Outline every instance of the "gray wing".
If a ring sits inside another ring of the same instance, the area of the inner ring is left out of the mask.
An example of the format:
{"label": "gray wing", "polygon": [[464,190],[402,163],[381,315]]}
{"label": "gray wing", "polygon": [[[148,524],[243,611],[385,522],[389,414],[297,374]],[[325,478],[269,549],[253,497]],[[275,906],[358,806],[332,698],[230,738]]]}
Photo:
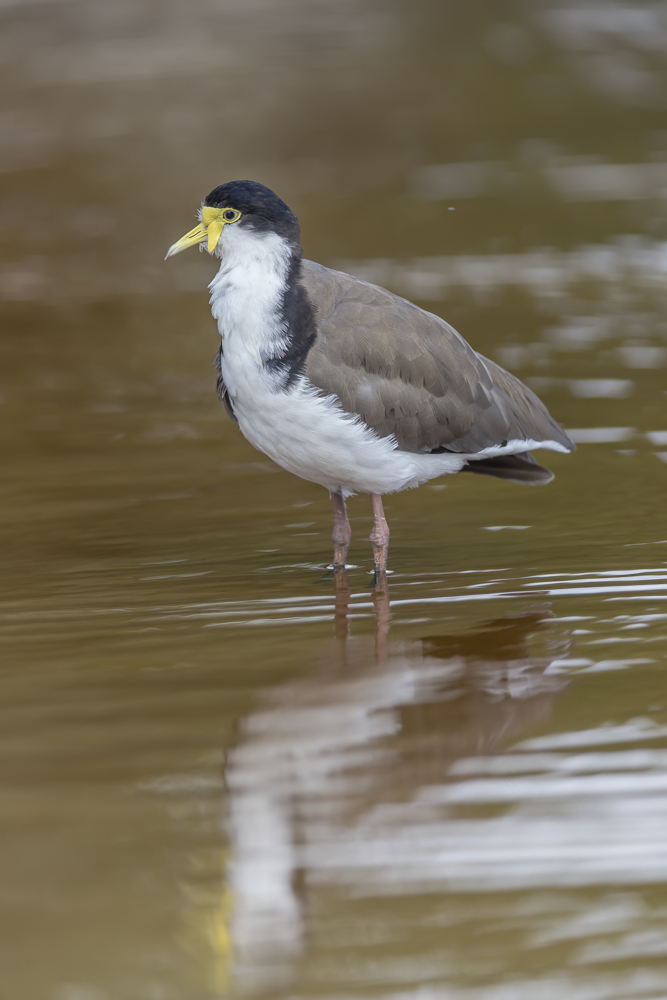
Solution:
{"label": "gray wing", "polygon": [[575,447],[535,394],[511,374],[477,354],[446,321],[379,287],[304,260],[302,281],[316,310],[318,336],[306,359],[305,374],[324,393],[336,395],[346,412],[358,414],[379,436],[395,435],[400,449],[411,452],[451,451],[470,454],[513,440],[557,443],[569,450]]}

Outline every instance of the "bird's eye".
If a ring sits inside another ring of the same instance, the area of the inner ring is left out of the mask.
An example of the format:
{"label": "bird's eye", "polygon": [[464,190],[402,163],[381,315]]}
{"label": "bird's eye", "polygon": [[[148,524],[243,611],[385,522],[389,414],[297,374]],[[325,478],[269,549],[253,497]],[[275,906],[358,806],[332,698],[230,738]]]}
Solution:
{"label": "bird's eye", "polygon": [[240,218],[241,214],[240,212],[235,210],[228,209],[223,212],[223,218],[225,222],[235,222]]}

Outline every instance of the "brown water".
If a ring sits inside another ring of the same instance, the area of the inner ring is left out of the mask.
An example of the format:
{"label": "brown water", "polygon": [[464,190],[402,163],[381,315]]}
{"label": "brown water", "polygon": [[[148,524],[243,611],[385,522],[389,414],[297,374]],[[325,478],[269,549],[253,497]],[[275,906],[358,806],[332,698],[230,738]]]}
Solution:
{"label": "brown water", "polygon": [[[10,0],[0,7],[0,264],[2,443],[2,800],[0,997],[10,1000],[204,1000],[231,995],[446,1000],[656,1000],[667,996],[667,525],[666,521],[667,157],[665,5],[545,2],[453,4],[390,0],[194,0],[190,3]],[[193,252],[163,264],[165,248],[188,228],[201,198],[214,184],[242,175],[274,186],[300,215],[307,256],[374,278],[447,317],[479,349],[529,381],[580,444],[574,456],[547,455],[558,478],[541,490],[463,475],[388,499],[391,608],[372,594],[369,500],[352,500],[351,594],[336,594],[329,572],[331,515],[325,491],[285,474],[244,442],[215,399],[211,361],[217,343],[204,292],[214,262]]]}

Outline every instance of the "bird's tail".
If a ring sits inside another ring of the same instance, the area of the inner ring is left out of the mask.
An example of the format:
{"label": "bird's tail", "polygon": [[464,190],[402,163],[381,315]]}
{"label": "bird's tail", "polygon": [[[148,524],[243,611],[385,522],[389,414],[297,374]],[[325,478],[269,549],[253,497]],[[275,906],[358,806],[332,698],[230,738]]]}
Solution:
{"label": "bird's tail", "polygon": [[549,483],[555,476],[551,471],[539,465],[530,452],[520,453],[521,454],[501,455],[470,462],[463,466],[461,471],[493,476],[521,484],[542,485]]}

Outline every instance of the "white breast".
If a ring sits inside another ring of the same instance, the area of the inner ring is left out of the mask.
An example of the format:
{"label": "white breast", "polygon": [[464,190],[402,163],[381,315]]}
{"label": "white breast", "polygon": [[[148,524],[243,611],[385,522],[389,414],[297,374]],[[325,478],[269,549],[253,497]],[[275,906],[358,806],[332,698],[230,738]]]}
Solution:
{"label": "white breast", "polygon": [[217,321],[225,350],[234,343],[234,348],[241,358],[244,352],[259,362],[278,352],[285,336],[280,310],[289,264],[291,249],[289,243],[275,233],[260,234],[231,225],[224,227],[220,242],[221,267],[210,285],[212,314]]}

